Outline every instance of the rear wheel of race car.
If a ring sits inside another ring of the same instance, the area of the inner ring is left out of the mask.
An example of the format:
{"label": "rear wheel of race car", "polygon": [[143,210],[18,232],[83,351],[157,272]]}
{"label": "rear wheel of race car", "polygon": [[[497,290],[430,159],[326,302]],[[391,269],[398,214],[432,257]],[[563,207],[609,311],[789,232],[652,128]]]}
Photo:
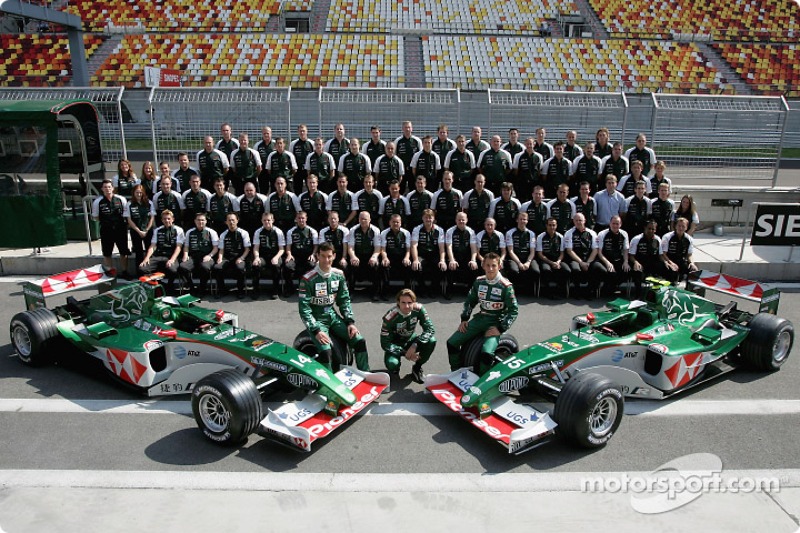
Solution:
{"label": "rear wheel of race car", "polygon": [[792,323],[787,320],[768,313],[758,313],[751,320],[748,326],[750,331],[740,348],[741,358],[748,366],[755,370],[770,371],[777,371],[787,359],[793,345],[794,331]]}
{"label": "rear wheel of race car", "polygon": [[[338,371],[341,364],[353,365],[353,356],[345,343],[337,337],[330,335],[332,343],[332,353],[333,357],[332,366],[334,372]],[[311,335],[305,330],[298,334],[293,343],[293,348],[316,359],[318,352]]]}
{"label": "rear wheel of race car", "polygon": [[[462,351],[462,356],[463,366],[472,368],[475,373],[480,375],[491,366],[493,365],[495,361],[482,361],[482,348],[484,340],[484,336],[479,336],[470,340],[464,347]],[[519,347],[518,342],[514,336],[507,333],[502,333],[498,340],[498,346],[494,353],[495,357],[504,360],[519,351]]]}
{"label": "rear wheel of race car", "polygon": [[51,310],[44,308],[39,308],[34,310],[17,313],[12,319],[10,325],[10,335],[12,344],[17,352],[20,361],[30,366],[40,366],[51,361],[54,356],[53,349],[59,338],[60,334],[57,328],[58,318]]}
{"label": "rear wheel of race car", "polygon": [[558,433],[571,442],[583,448],[598,448],[604,446],[613,436],[621,422],[624,409],[624,398],[620,387],[609,379],[597,374],[581,372],[567,381],[556,399],[553,416],[558,425]]}
{"label": "rear wheel of race car", "polygon": [[234,445],[243,442],[257,427],[263,417],[263,404],[258,390],[254,382],[240,371],[233,369],[229,369],[213,373],[199,380],[192,392],[192,409],[197,425],[209,440],[221,445]]}

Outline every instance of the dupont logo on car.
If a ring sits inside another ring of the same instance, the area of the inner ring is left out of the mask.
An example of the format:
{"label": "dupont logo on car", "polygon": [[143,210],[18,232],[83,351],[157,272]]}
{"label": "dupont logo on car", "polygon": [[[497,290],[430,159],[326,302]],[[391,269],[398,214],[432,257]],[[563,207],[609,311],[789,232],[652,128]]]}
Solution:
{"label": "dupont logo on car", "polygon": [[503,382],[498,386],[498,390],[503,393],[506,393],[524,388],[529,382],[529,378],[522,376],[511,378]]}
{"label": "dupont logo on car", "polygon": [[668,347],[662,344],[651,344],[650,346],[649,344],[649,349],[654,352],[659,354],[664,355],[668,353]]}
{"label": "dupont logo on car", "polygon": [[317,381],[310,377],[302,374],[292,373],[287,374],[287,380],[293,385],[299,388],[316,389],[320,386]]}

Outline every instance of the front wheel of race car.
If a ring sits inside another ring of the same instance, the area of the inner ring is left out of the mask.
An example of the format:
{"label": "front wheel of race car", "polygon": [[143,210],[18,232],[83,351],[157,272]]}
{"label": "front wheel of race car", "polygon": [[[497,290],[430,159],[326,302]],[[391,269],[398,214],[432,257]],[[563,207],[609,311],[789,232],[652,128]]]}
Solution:
{"label": "front wheel of race car", "polygon": [[743,361],[754,370],[769,371],[776,371],[782,366],[788,357],[793,344],[794,332],[793,324],[787,320],[768,313],[758,313],[753,317],[748,325],[750,332],[741,345],[740,352]]}
{"label": "front wheel of race car", "polygon": [[213,373],[199,380],[192,392],[192,409],[197,425],[209,440],[221,445],[234,445],[243,442],[257,427],[263,417],[263,404],[259,393],[254,382],[239,370],[229,369]]}
{"label": "front wheel of race car", "polygon": [[[334,372],[338,371],[342,364],[353,366],[353,356],[345,343],[337,337],[330,335],[332,343],[332,353],[333,355],[332,368]],[[306,329],[298,334],[293,343],[293,348],[305,354],[316,358],[318,351],[312,337]]]}
{"label": "front wheel of race car", "polygon": [[611,438],[621,423],[624,410],[624,398],[620,387],[609,379],[598,374],[581,372],[567,381],[556,399],[553,416],[558,425],[557,432],[569,441],[583,448],[598,448],[604,446]]}
{"label": "front wheel of race car", "polygon": [[517,340],[513,335],[506,333],[502,333],[498,339],[498,346],[495,351],[494,356],[494,360],[490,361],[483,360],[482,348],[484,340],[484,336],[479,336],[472,339],[465,345],[462,351],[462,366],[472,368],[476,374],[481,375],[499,360],[504,360],[519,351],[519,345]]}
{"label": "front wheel of race car", "polygon": [[25,364],[32,366],[40,366],[51,361],[54,357],[53,348],[60,335],[57,328],[58,318],[51,310],[44,308],[40,308],[18,313],[12,318],[10,325],[10,334],[11,340],[20,360]]}

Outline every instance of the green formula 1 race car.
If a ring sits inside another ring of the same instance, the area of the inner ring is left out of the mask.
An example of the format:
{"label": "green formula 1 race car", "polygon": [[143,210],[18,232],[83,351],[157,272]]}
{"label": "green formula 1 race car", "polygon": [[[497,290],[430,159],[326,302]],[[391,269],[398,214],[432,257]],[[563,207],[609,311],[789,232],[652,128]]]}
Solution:
{"label": "green formula 1 race car", "polygon": [[[480,365],[476,359],[464,361],[475,366],[442,375],[428,375],[425,387],[439,400],[514,453],[520,453],[539,445],[557,433],[580,446],[591,448],[604,446],[618,429],[624,410],[624,397],[663,399],[740,367],[763,371],[776,371],[785,363],[793,345],[794,329],[791,322],[776,316],[780,296],[777,288],[716,273],[701,271],[693,274],[684,290],[653,279],[644,301],[616,299],[608,304],[608,310],[575,316],[570,331],[538,343],[518,353],[501,356],[489,369],[477,369]],[[543,395],[555,398],[554,409],[548,410],[515,401],[507,395],[527,387],[534,387]],[[736,300],[722,306],[705,298],[706,289],[760,303],[757,314],[739,310]]]}
{"label": "green formula 1 race car", "polygon": [[[388,374],[363,372],[345,365],[334,372],[312,356],[256,333],[238,327],[238,316],[232,313],[200,307],[198,299],[189,294],[177,297],[166,296],[158,275],[142,278],[136,282],[117,285],[115,278],[99,266],[59,274],[23,285],[27,310],[16,314],[10,324],[11,342],[22,362],[35,367],[67,355],[62,348],[71,345],[98,360],[113,378],[149,396],[158,396],[191,393],[193,412],[199,427],[210,440],[224,444],[240,443],[254,431],[302,450],[309,451],[313,441],[328,434],[380,396],[389,384]],[[298,389],[308,393],[298,402],[287,402],[264,416],[261,394],[270,391],[288,391]],[[96,286],[100,293],[87,299],[66,298],[66,304],[49,309],[45,305],[47,297]]]}

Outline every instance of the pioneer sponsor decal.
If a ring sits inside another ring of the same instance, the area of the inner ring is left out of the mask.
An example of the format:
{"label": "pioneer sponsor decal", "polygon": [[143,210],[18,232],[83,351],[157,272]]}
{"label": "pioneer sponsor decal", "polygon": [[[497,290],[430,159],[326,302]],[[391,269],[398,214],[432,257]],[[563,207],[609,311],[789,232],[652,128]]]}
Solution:
{"label": "pioneer sponsor decal", "polygon": [[[351,406],[342,408],[337,415],[329,420],[323,422],[321,421],[307,427],[313,442],[313,440],[327,436],[331,432],[361,411],[369,404],[379,397],[385,387],[380,387],[364,383],[361,383],[354,391],[359,390],[359,394],[365,388],[370,387],[368,392],[361,395],[359,399]],[[301,426],[306,427],[305,422]]]}
{"label": "pioneer sponsor decal", "polygon": [[[529,374],[534,374],[548,371],[552,371],[552,363],[543,363],[536,365],[532,366],[529,370]],[[562,367],[564,362],[563,360],[555,360],[557,361],[552,361],[558,368]]]}
{"label": "pioneer sponsor decal", "polygon": [[260,367],[267,368],[278,371],[284,373],[288,372],[288,367],[287,365],[259,357],[252,357],[251,361],[255,365]]}

